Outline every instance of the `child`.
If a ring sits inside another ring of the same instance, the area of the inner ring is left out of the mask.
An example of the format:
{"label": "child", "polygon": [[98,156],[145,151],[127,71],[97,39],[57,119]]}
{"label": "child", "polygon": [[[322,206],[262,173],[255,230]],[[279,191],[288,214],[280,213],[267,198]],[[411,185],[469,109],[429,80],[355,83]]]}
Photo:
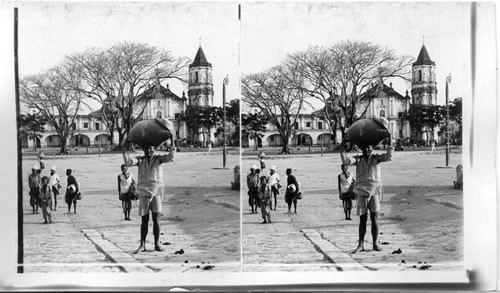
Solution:
{"label": "child", "polygon": [[338,174],[338,179],[339,199],[342,200],[345,216],[345,220],[352,220],[350,216],[352,207],[352,198],[351,196],[352,192],[351,187],[354,184],[355,180],[352,174],[348,170],[348,165],[341,165],[342,173]]}
{"label": "child", "polygon": [[118,175],[118,188],[119,198],[122,202],[122,206],[124,214],[126,220],[130,221],[131,200],[136,198],[131,189],[131,185],[135,185],[134,177],[128,172],[128,168],[125,164],[121,164],[121,169],[122,173]]}
{"label": "child", "polygon": [[261,208],[261,212],[263,220],[263,224],[267,223],[271,223],[270,207],[271,201],[271,187],[267,184],[267,180],[266,176],[262,176],[261,178],[260,176],[259,196]]}
{"label": "child", "polygon": [[48,184],[48,179],[45,175],[41,180],[41,184],[40,201],[44,220],[44,224],[48,223],[48,222],[52,223],[51,215],[50,210],[51,203],[52,191],[49,185]]}
{"label": "child", "polygon": [[294,208],[294,213],[297,213],[297,201],[301,196],[300,187],[300,183],[299,183],[294,175],[292,175],[292,171],[291,167],[286,169],[287,181],[287,186],[285,194],[285,202],[287,203],[288,207],[288,214],[292,213],[291,212],[291,206],[293,202]]}
{"label": "child", "polygon": [[[279,194],[280,182],[280,178],[278,174],[276,172],[276,165],[275,167],[274,165],[270,167],[270,174],[268,177],[268,183],[271,188],[272,194],[274,198],[274,210],[276,210],[277,204],[277,195]],[[273,209],[272,200],[271,198],[271,210]]]}
{"label": "child", "polygon": [[265,153],[262,151],[260,151],[258,155],[260,167],[261,170],[264,170],[266,167],[264,160],[265,156]]}

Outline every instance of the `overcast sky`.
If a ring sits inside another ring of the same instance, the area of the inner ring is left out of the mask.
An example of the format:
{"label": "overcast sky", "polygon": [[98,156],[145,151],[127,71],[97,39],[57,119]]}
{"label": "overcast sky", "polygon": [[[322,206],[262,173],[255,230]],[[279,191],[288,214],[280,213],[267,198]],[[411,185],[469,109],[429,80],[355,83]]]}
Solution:
{"label": "overcast sky", "polygon": [[[21,76],[40,72],[60,63],[65,55],[81,52],[90,47],[108,47],[121,41],[142,42],[171,51],[174,55],[194,58],[200,42],[208,60],[213,66],[213,75],[216,105],[221,105],[222,83],[223,77],[229,74],[228,99],[237,98],[239,94],[239,75],[261,71],[277,64],[289,54],[316,45],[328,46],[347,39],[371,42],[394,50],[396,54],[417,57],[423,42],[436,66],[438,90],[438,103],[443,105],[445,98],[445,78],[451,73],[450,99],[469,96],[470,78],[470,4],[462,2],[441,3],[437,2],[422,3],[342,2],[313,2],[299,3],[277,2],[242,2],[241,22],[238,21],[238,2],[218,2],[176,3],[172,2],[150,3],[117,2],[103,3],[80,3],[50,2],[46,3],[20,3],[19,8],[19,60]],[[402,94],[411,89],[408,83],[394,81],[395,89]],[[178,95],[187,90],[187,85],[171,82],[171,89]]]}
{"label": "overcast sky", "polygon": [[[144,43],[171,51],[174,56],[184,56],[194,59],[200,43],[208,60],[213,65],[214,103],[218,106],[222,106],[222,81],[227,74],[230,81],[227,91],[227,99],[239,98],[239,79],[238,48],[239,36],[238,5],[234,3],[142,3],[132,2],[90,3],[50,2],[48,3],[23,3],[19,5],[19,63],[21,76],[40,72],[60,63],[66,55],[84,51],[91,47],[107,48],[119,42],[126,41]],[[184,90],[187,97],[187,86],[171,80],[170,89],[180,96]]]}
{"label": "overcast sky", "polygon": [[[253,73],[275,65],[285,58],[287,54],[306,49],[313,45],[329,46],[346,39],[369,42],[394,50],[396,54],[413,56],[416,60],[425,38],[425,45],[432,60],[436,62],[436,68],[438,92],[438,104],[445,104],[445,80],[447,75],[451,73],[452,81],[450,88],[450,98],[470,96],[470,4],[457,2],[449,3],[430,2],[424,3],[411,3],[397,2],[389,3],[375,2],[369,3],[365,2],[293,3],[280,2],[276,3],[265,3],[244,3],[242,11],[242,40],[241,51],[242,73]],[[393,87],[404,96],[407,89],[411,92],[411,86],[402,82],[394,81]]]}

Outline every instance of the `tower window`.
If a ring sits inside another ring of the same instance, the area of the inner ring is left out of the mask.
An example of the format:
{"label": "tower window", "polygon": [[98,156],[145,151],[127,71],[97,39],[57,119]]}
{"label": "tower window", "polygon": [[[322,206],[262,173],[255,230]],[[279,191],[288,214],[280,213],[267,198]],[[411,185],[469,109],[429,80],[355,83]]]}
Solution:
{"label": "tower window", "polygon": [[198,83],[198,76],[199,78],[198,72],[195,72],[195,82]]}
{"label": "tower window", "polygon": [[419,81],[422,81],[422,71],[420,70],[418,71],[419,75]]}
{"label": "tower window", "polygon": [[160,107],[161,105],[161,103],[159,99],[157,102],[157,106]]}

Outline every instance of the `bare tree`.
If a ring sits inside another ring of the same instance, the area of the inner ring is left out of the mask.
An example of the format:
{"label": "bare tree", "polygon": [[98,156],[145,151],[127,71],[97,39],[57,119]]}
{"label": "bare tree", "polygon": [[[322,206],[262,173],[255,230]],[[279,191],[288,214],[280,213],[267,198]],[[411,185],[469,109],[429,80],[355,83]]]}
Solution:
{"label": "bare tree", "polygon": [[79,83],[79,79],[75,74],[73,67],[67,64],[52,68],[43,73],[26,77],[20,82],[21,101],[29,107],[36,110],[55,130],[61,141],[61,145],[60,154],[67,154],[67,142],[71,135],[72,126],[79,111],[85,104],[79,91],[75,90]]}
{"label": "bare tree", "polygon": [[250,74],[244,77],[242,81],[242,91],[243,99],[251,108],[255,108],[267,118],[271,124],[275,126],[283,141],[282,153],[289,153],[289,140],[292,135],[292,130],[305,103],[304,91],[298,90],[298,87],[292,83],[295,72],[292,64],[286,61],[284,63],[261,73]]}
{"label": "bare tree", "polygon": [[304,79],[301,89],[308,95],[324,103],[325,107],[323,112],[330,125],[332,134],[336,140],[336,129],[340,128],[343,136],[348,127],[358,119],[364,117],[372,99],[378,95],[378,89],[375,95],[364,95],[373,86],[379,86],[384,79],[397,77],[409,81],[413,59],[407,56],[398,56],[391,50],[366,42],[344,41],[328,48],[320,47],[312,47],[305,51],[290,55],[290,59],[297,63],[296,67]]}
{"label": "bare tree", "polygon": [[113,132],[117,130],[121,147],[123,147],[129,132],[133,125],[141,118],[149,99],[155,96],[160,82],[166,79],[176,79],[186,83],[186,71],[190,59],[173,57],[170,52],[158,49],[146,44],[141,44],[124,42],[115,45],[105,50],[91,49],[81,54],[76,54],[68,57],[68,61],[75,65],[78,74],[83,81],[83,86],[77,89],[87,96],[97,101],[102,105],[101,114],[113,140]]}

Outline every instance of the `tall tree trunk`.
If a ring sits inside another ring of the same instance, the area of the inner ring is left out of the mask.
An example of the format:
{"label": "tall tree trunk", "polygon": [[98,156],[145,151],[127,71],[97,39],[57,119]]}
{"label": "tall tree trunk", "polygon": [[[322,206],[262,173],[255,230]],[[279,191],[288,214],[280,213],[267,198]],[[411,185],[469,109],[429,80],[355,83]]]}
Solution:
{"label": "tall tree trunk", "polygon": [[67,135],[60,135],[61,143],[60,154],[62,155],[66,155],[68,154],[67,143]]}
{"label": "tall tree trunk", "polygon": [[284,154],[290,154],[289,145],[289,137],[282,136],[283,141],[283,145],[281,153]]}

